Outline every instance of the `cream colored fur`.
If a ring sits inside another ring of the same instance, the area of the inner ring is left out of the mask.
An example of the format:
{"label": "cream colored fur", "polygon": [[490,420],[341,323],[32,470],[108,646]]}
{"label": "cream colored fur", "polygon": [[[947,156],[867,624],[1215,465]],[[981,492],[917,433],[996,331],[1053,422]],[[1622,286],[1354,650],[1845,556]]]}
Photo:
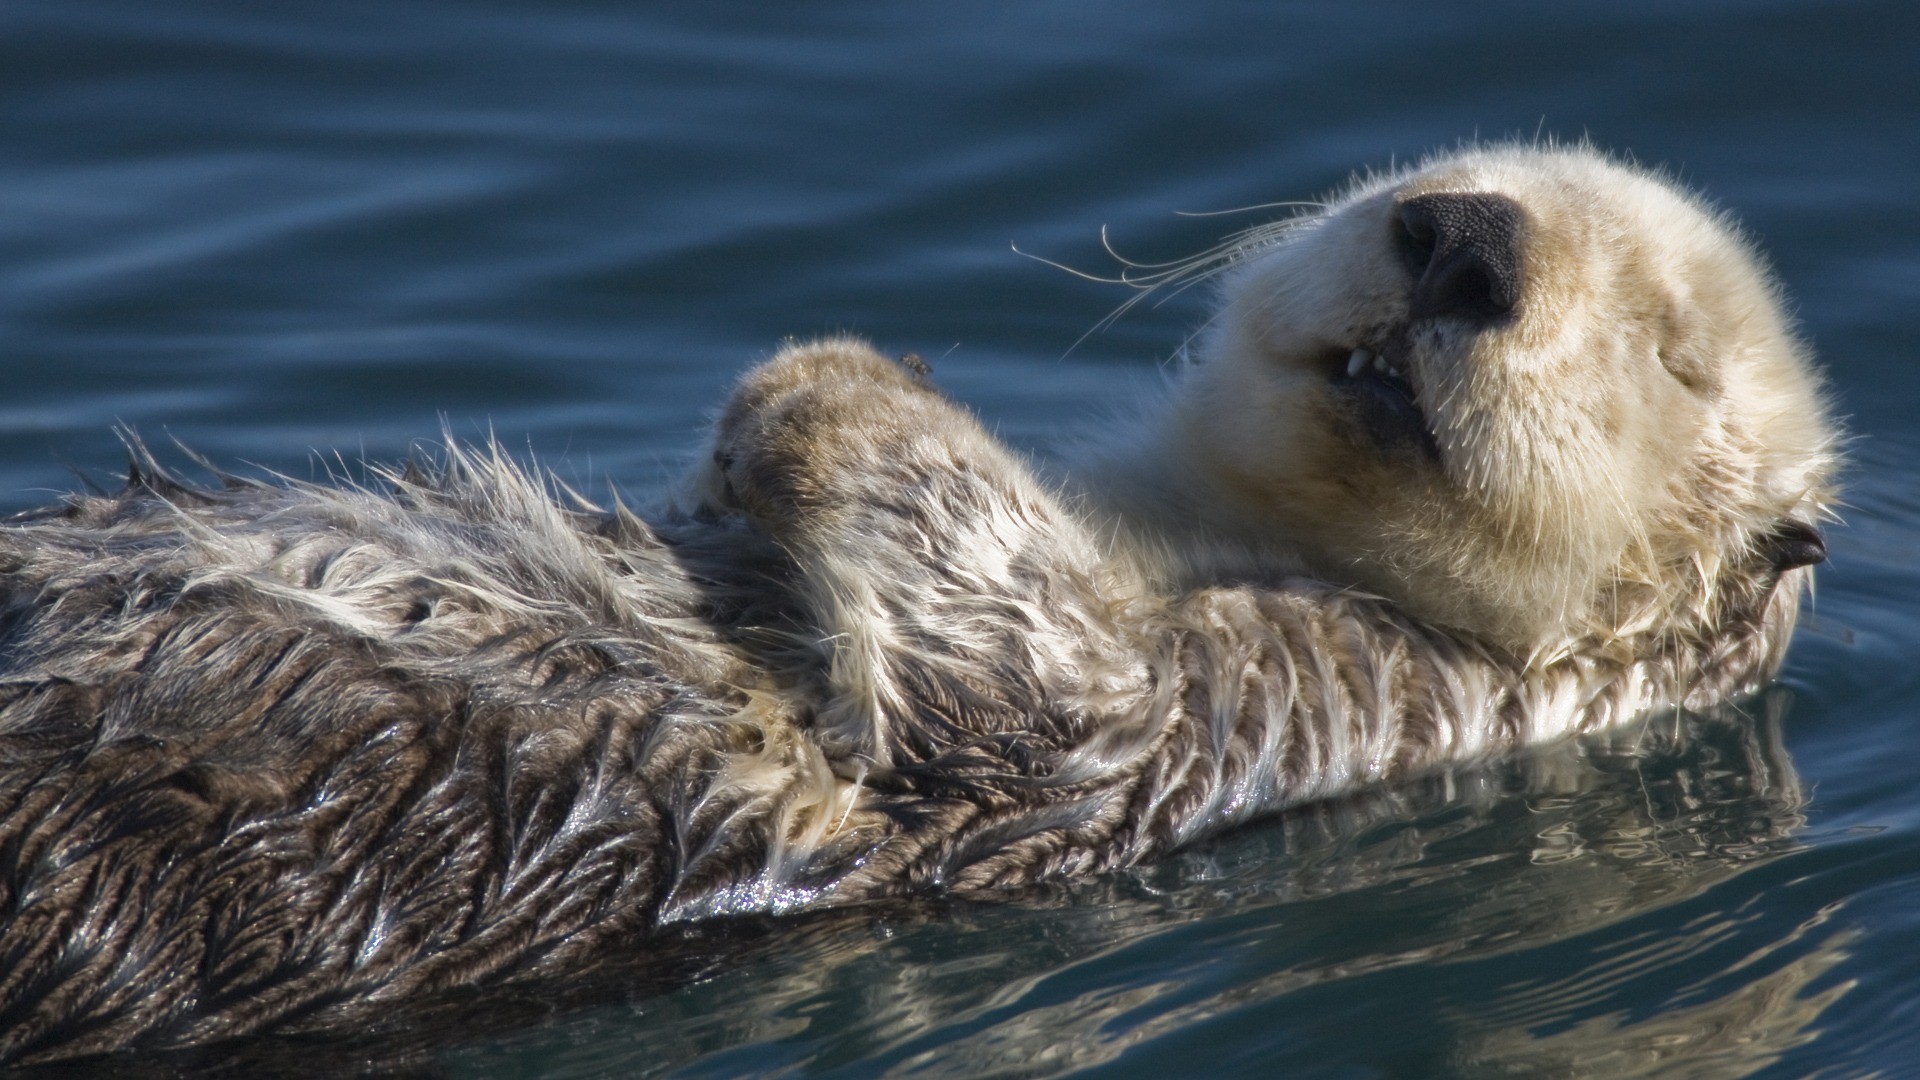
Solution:
{"label": "cream colored fur", "polygon": [[[1691,625],[1712,634],[1711,585],[1724,566],[1786,517],[1816,525],[1826,512],[1836,433],[1804,347],[1787,325],[1776,285],[1729,221],[1658,177],[1581,148],[1494,146],[1442,156],[1405,171],[1363,179],[1323,208],[1258,234],[1227,256],[1218,314],[1146,438],[1123,432],[1095,454],[1084,487],[1159,581],[1172,588],[1207,583],[1230,566],[1305,567],[1319,577],[1376,591],[1421,616],[1527,657],[1553,656]],[[1524,208],[1524,295],[1512,323],[1481,331],[1440,319],[1409,334],[1407,272],[1393,253],[1393,213],[1407,199],[1435,192],[1497,193]],[[1391,340],[1404,340],[1406,371],[1441,453],[1438,467],[1368,445],[1330,390],[1328,365]]]}
{"label": "cream colored fur", "polygon": [[[1321,209],[1253,235],[1221,256],[1220,310],[1162,405],[1096,445],[1061,494],[910,370],[847,338],[793,346],[745,378],[718,424],[713,462],[696,487],[712,514],[744,513],[796,559],[822,699],[812,728],[841,776],[857,779],[945,756],[987,737],[1072,745],[1056,768],[1079,779],[1150,755],[1186,684],[1201,678],[1219,753],[1236,738],[1255,738],[1250,767],[1180,826],[1185,837],[1250,812],[1679,704],[1701,706],[1754,687],[1778,665],[1808,571],[1774,558],[1780,532],[1808,532],[1825,517],[1836,435],[1806,351],[1786,324],[1776,286],[1729,221],[1660,179],[1583,149],[1503,146],[1469,149],[1357,184]],[[1401,203],[1435,193],[1495,193],[1521,207],[1522,291],[1512,316],[1489,325],[1408,315],[1412,278],[1392,246]],[[1437,460],[1372,439],[1330,384],[1355,348],[1395,349],[1437,450]]]}

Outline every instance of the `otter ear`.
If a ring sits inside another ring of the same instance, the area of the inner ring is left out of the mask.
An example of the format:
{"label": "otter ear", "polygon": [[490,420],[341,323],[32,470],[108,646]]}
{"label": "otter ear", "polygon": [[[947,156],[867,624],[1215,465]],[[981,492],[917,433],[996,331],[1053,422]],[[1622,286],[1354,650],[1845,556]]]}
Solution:
{"label": "otter ear", "polygon": [[1660,321],[1660,339],[1657,349],[1658,359],[1671,375],[1684,386],[1702,395],[1712,396],[1720,393],[1721,381],[1715,358],[1703,347],[1707,336],[1701,333],[1701,315],[1691,307],[1677,300],[1669,299],[1664,316]]}
{"label": "otter ear", "polygon": [[1785,518],[1772,531],[1760,540],[1760,549],[1777,571],[1782,572],[1799,567],[1813,565],[1824,561],[1827,553],[1823,537],[1814,527],[1792,518]]}

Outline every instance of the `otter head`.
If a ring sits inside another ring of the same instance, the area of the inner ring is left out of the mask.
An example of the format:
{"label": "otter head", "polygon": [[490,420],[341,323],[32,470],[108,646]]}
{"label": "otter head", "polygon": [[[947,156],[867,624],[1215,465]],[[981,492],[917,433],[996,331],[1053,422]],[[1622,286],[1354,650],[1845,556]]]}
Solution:
{"label": "otter head", "polygon": [[1722,616],[1727,575],[1766,579],[1814,560],[1836,436],[1806,351],[1790,331],[1772,278],[1726,220],[1657,178],[1583,150],[1497,147],[1468,149],[1399,174],[1368,179],[1322,209],[1267,232],[1223,279],[1222,307],[1179,399],[1174,430],[1223,505],[1222,529],[1295,553],[1318,575],[1382,593],[1418,615],[1527,656],[1557,650],[1573,639],[1699,628]]}

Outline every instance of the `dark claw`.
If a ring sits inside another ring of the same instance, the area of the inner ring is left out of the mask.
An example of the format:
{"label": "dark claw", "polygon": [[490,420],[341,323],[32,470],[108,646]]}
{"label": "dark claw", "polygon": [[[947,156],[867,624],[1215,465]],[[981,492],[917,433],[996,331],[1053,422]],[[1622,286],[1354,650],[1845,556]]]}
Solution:
{"label": "dark claw", "polygon": [[1777,571],[1784,572],[1794,568],[1818,564],[1826,559],[1827,553],[1823,537],[1815,528],[1797,520],[1789,518],[1783,520],[1774,531],[1762,540],[1761,548]]}

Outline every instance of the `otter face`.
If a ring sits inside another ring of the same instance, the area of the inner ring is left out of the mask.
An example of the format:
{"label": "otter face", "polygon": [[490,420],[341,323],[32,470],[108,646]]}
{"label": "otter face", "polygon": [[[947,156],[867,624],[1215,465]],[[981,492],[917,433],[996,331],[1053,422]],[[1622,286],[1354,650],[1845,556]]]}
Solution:
{"label": "otter face", "polygon": [[1324,209],[1275,230],[1224,279],[1222,305],[1180,404],[1178,433],[1225,503],[1225,529],[1294,551],[1319,575],[1386,594],[1421,616],[1527,654],[1582,633],[1620,634],[1677,617],[1719,571],[1791,522],[1805,529],[1820,514],[1835,436],[1804,350],[1788,329],[1773,282],[1728,224],[1658,179],[1581,150],[1501,147],[1470,150],[1398,175],[1368,180]]}

